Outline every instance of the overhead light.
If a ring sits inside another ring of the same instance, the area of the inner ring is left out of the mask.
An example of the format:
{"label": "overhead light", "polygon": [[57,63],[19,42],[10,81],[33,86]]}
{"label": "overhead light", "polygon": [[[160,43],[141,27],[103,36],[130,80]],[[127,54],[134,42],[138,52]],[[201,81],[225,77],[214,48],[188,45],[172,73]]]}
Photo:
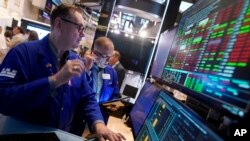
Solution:
{"label": "overhead light", "polygon": [[117,24],[117,21],[115,19],[111,19],[110,22],[110,23],[115,24]]}
{"label": "overhead light", "polygon": [[148,35],[147,31],[141,31],[139,34],[140,36],[144,38],[145,37]]}
{"label": "overhead light", "polygon": [[120,31],[116,29],[117,30],[114,30],[115,35],[116,34],[120,34]]}
{"label": "overhead light", "polygon": [[182,1],[179,8],[179,12],[182,13],[194,4],[188,2]]}

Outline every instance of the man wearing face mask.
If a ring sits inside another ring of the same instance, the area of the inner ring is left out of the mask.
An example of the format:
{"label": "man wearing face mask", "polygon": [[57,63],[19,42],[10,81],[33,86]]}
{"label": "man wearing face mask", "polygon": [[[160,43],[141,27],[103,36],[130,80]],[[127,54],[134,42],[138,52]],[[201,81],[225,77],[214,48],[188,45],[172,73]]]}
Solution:
{"label": "man wearing face mask", "polygon": [[[96,98],[97,102],[102,103],[111,100],[120,98],[119,88],[118,83],[117,73],[108,63],[109,58],[112,56],[114,50],[114,46],[112,41],[109,38],[105,37],[100,37],[95,40],[94,44],[94,48],[91,54],[85,56],[86,60],[91,60],[92,62],[92,66],[89,72],[87,77],[89,81],[90,86],[92,87],[94,92],[96,92]],[[103,113],[104,118],[106,117],[105,121],[107,124],[108,116],[109,115],[104,115],[107,113]]]}

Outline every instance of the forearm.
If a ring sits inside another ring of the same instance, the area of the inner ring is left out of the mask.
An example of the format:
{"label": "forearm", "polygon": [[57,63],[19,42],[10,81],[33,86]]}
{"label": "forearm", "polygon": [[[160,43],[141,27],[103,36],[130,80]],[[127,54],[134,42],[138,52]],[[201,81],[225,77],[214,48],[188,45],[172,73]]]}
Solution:
{"label": "forearm", "polygon": [[95,98],[95,93],[90,93],[88,94],[83,97],[84,101],[83,100],[82,110],[85,116],[85,119],[90,126],[94,128],[95,124],[100,122],[104,123],[103,120],[102,114],[101,113],[100,108]]}

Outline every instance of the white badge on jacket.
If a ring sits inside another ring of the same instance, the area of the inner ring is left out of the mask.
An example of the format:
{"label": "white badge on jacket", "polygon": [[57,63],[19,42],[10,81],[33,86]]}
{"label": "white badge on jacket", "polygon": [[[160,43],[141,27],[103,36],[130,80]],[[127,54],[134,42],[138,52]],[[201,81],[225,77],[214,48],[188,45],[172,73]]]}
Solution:
{"label": "white badge on jacket", "polygon": [[110,74],[107,74],[103,73],[102,76],[102,78],[106,80],[110,80],[111,79]]}

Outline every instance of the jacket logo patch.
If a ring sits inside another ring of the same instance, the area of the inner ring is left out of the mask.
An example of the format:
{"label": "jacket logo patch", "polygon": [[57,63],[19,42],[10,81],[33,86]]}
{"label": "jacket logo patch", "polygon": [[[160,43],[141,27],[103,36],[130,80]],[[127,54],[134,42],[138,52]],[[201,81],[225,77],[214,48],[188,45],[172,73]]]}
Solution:
{"label": "jacket logo patch", "polygon": [[12,72],[10,68],[3,68],[1,72],[0,71],[0,76],[3,76],[13,78],[16,76],[17,71],[16,70],[12,70]]}

